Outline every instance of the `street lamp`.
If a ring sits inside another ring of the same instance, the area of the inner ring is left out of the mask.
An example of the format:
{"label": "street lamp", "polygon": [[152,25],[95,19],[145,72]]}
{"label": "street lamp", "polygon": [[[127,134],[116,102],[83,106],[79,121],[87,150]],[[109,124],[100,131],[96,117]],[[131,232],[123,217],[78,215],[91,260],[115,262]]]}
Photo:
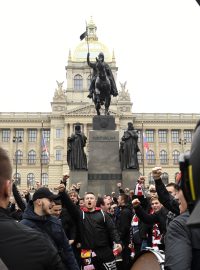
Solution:
{"label": "street lamp", "polygon": [[180,144],[182,148],[182,152],[184,152],[184,145],[186,145],[187,141],[188,140],[180,138],[179,140],[179,144]]}
{"label": "street lamp", "polygon": [[17,171],[18,161],[18,143],[21,142],[22,142],[22,137],[20,136],[14,136],[13,139],[13,143],[16,143],[15,159],[16,164],[15,173],[15,181],[18,183],[16,184],[20,184],[18,182],[18,175]]}

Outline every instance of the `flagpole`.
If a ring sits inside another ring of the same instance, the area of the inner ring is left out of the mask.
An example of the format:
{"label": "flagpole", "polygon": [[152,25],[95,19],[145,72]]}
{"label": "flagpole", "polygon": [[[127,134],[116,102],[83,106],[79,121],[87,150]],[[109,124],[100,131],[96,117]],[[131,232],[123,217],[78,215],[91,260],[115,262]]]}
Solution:
{"label": "flagpole", "polygon": [[42,145],[43,131],[43,120],[42,122],[41,136],[41,140],[40,144],[41,142],[40,149],[41,147],[40,161],[40,184],[42,187],[42,181],[43,169],[42,158],[43,148],[42,150]]}
{"label": "flagpole", "polygon": [[143,163],[142,161],[143,169],[143,176],[145,176],[145,171],[144,158],[144,136],[143,138],[144,134],[143,123],[142,121],[142,159]]}
{"label": "flagpole", "polygon": [[86,25],[86,39],[88,51],[89,54],[89,48],[88,35],[88,30],[87,21],[85,21]]}
{"label": "flagpole", "polygon": [[[88,30],[87,21],[85,21],[86,25],[86,39],[88,51],[88,55],[89,53],[89,45],[88,34]],[[92,81],[92,77],[91,70],[90,68],[90,83]]]}

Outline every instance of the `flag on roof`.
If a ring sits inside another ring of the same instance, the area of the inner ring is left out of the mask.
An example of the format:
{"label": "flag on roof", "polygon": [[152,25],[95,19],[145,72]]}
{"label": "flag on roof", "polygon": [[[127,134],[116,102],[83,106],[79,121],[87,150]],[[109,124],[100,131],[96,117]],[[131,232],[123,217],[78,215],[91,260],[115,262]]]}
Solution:
{"label": "flag on roof", "polygon": [[80,35],[80,40],[83,40],[87,35],[87,31],[86,31]]}

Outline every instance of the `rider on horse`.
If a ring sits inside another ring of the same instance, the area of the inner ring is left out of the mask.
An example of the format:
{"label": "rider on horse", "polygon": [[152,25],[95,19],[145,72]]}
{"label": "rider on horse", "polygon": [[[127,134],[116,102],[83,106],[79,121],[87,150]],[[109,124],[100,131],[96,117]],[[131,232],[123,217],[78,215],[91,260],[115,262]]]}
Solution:
{"label": "rider on horse", "polygon": [[[106,73],[110,81],[111,87],[111,95],[116,96],[118,95],[118,93],[114,78],[111,70],[108,64],[104,62],[104,55],[101,51],[98,56],[98,61],[100,61],[105,64],[105,67]],[[92,63],[89,58],[90,54],[88,52],[87,57],[87,62],[89,66],[93,69],[93,73],[90,86],[89,89],[89,93],[88,97],[91,98],[93,97],[93,95],[95,88],[95,84],[97,76],[98,76],[97,63]]]}

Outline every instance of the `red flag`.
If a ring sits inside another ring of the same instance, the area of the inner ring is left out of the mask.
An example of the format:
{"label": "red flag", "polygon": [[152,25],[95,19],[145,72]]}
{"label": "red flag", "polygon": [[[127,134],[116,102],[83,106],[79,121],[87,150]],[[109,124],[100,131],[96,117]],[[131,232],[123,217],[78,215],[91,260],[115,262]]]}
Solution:
{"label": "red flag", "polygon": [[43,132],[42,133],[42,151],[43,153],[44,151],[49,159],[49,154],[46,142]]}
{"label": "red flag", "polygon": [[143,131],[143,144],[146,155],[146,159],[148,159],[148,155],[149,145],[147,141],[145,133]]}

